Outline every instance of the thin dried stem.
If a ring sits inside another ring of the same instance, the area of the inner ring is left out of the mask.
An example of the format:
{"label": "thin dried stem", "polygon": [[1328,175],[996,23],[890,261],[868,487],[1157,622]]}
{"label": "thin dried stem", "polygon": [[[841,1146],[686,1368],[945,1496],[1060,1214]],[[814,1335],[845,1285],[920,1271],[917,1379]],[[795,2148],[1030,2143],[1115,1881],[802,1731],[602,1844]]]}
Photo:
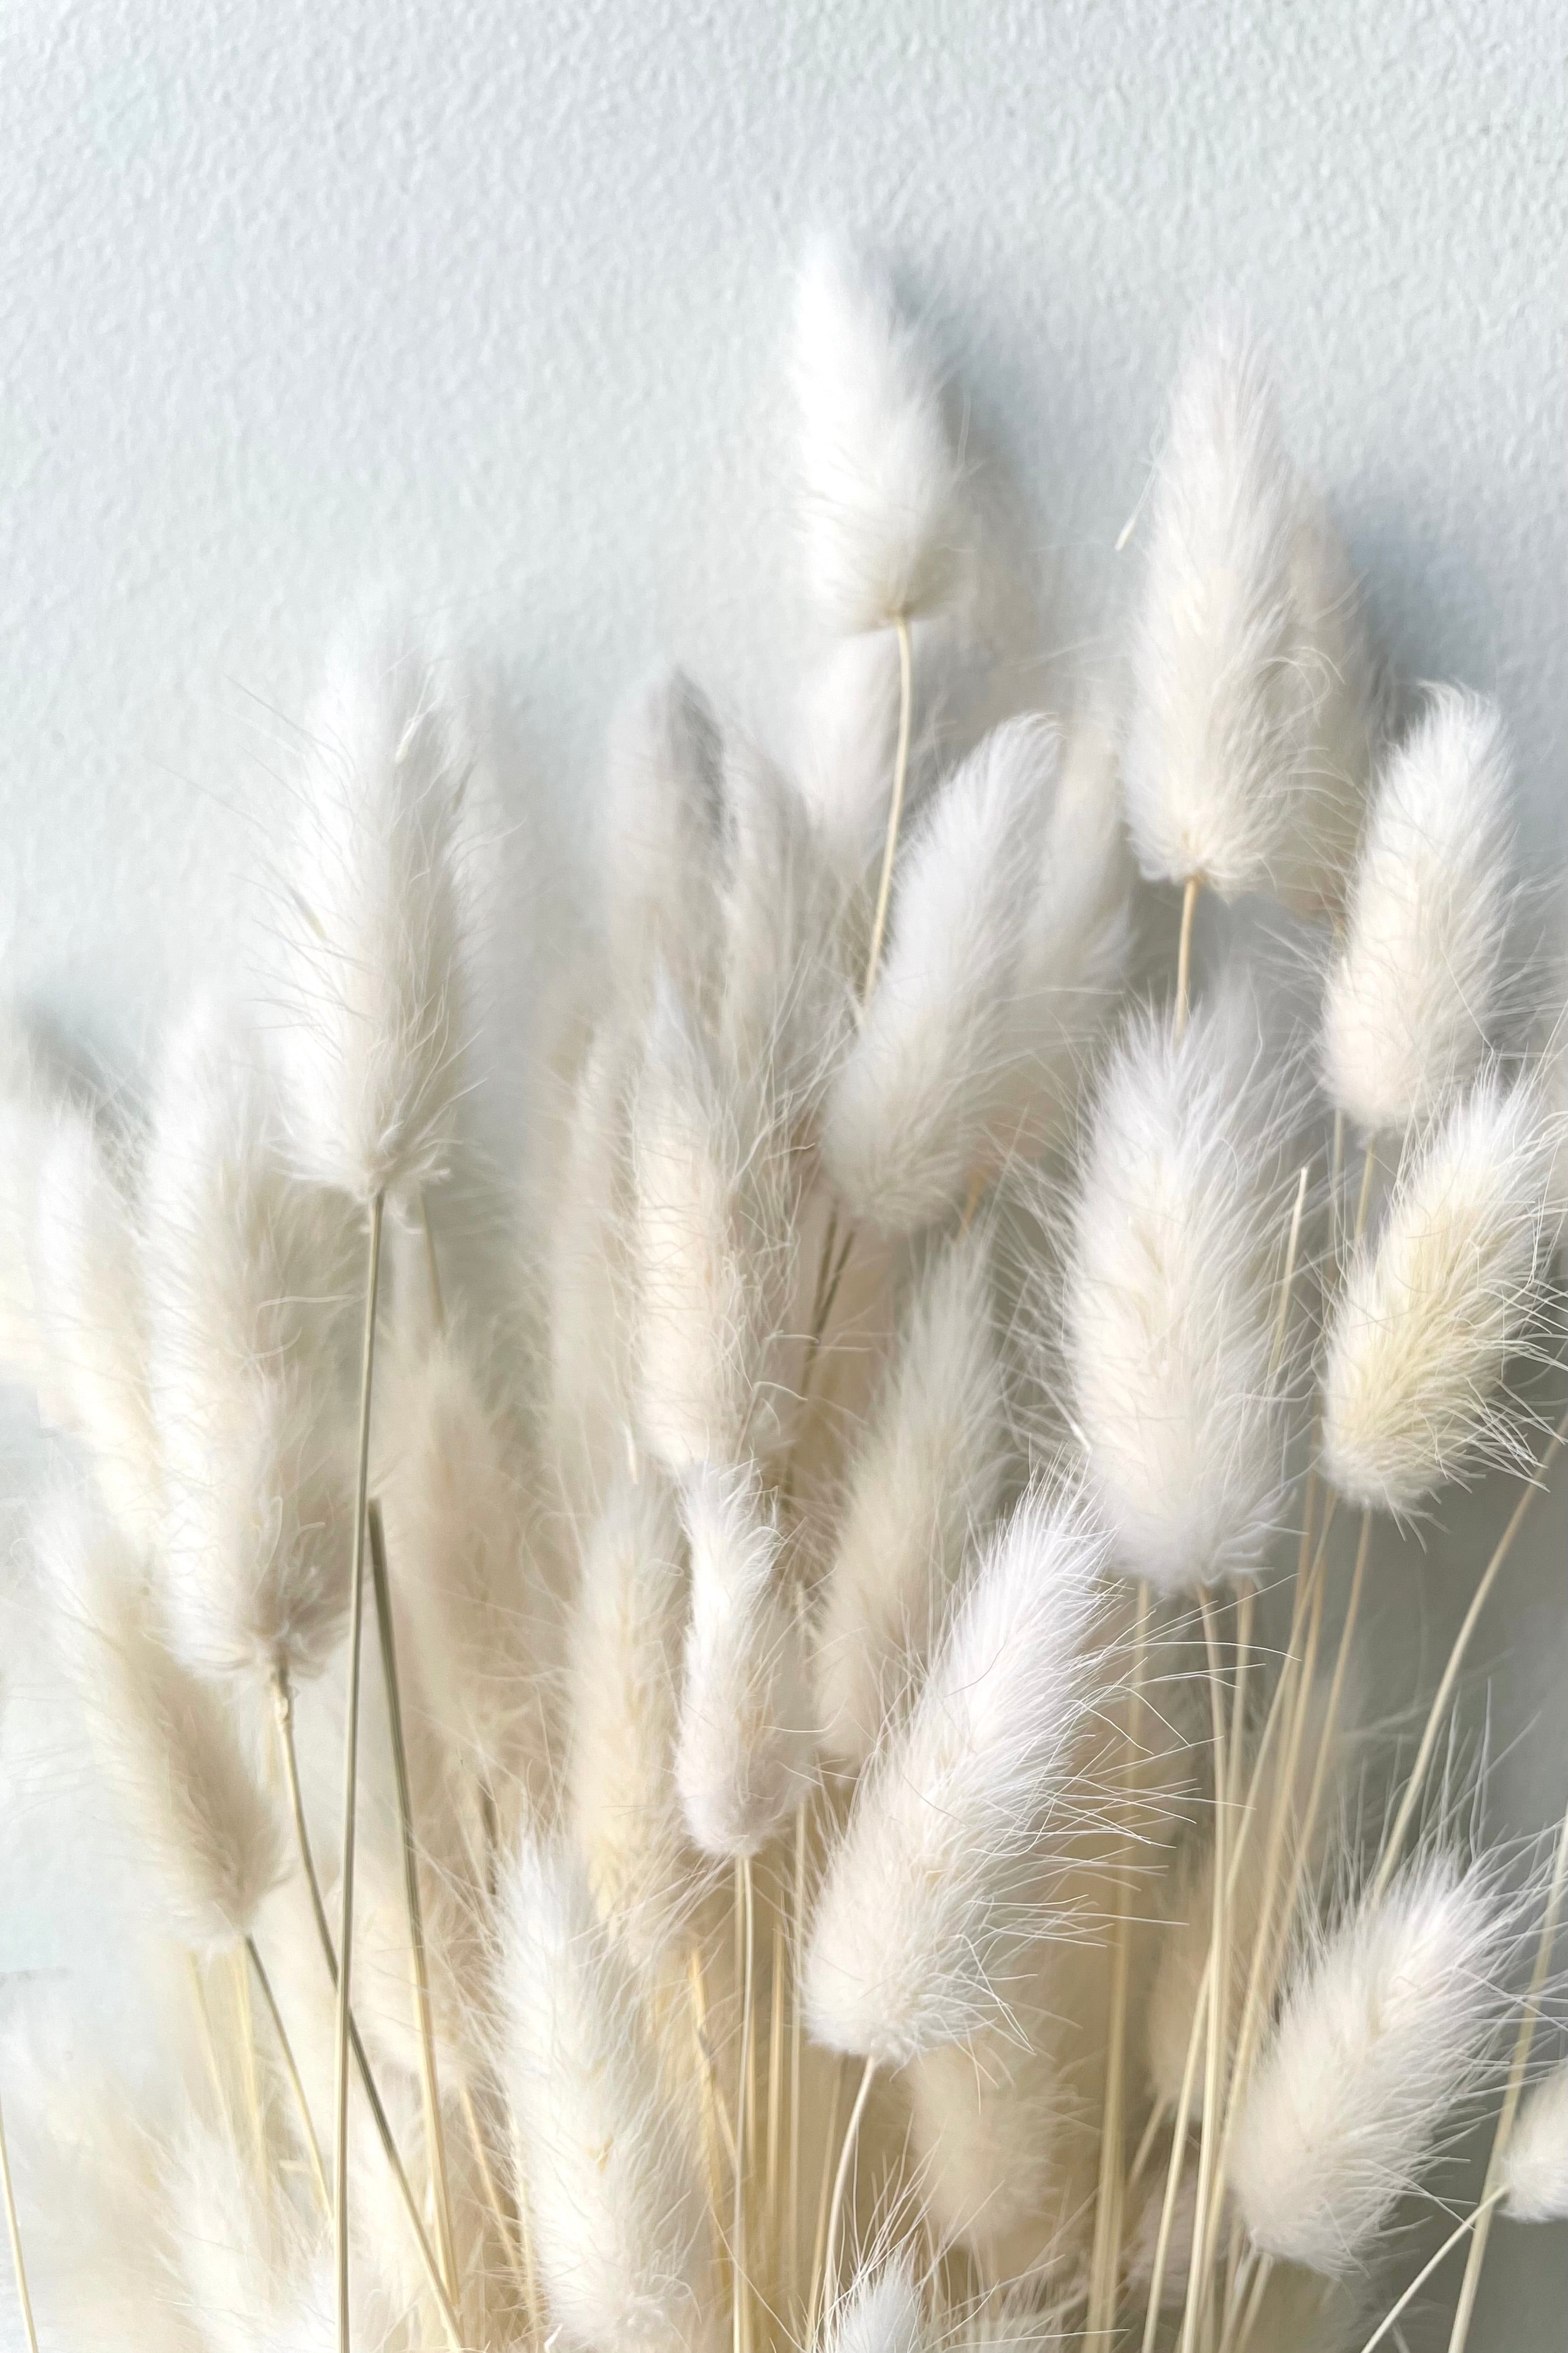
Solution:
{"label": "thin dried stem", "polygon": [[1371,1891],[1373,1902],[1384,1892],[1397,1867],[1406,1833],[1420,1800],[1442,1725],[1479,1620],[1531,1506],[1541,1491],[1551,1464],[1568,1440],[1568,1417],[1565,1413],[1531,1475],[1481,1577],[1457,1635],[1430,1707],[1415,1758],[1392,1828],[1385,1840]]}
{"label": "thin dried stem", "polygon": [[330,2224],[332,2210],[330,2189],[304,2086],[270,1980],[253,1936],[247,1936],[245,1948],[275,2032],[284,2067],[298,2110],[307,2158],[323,2217]]}
{"label": "thin dried stem", "polygon": [[1471,2212],[1464,2216],[1409,2284],[1364,2343],[1361,2353],[1373,2353],[1391,2332],[1397,2334],[1395,2324],[1428,2279],[1459,2242],[1480,2223],[1487,2221],[1505,2192],[1499,2187],[1483,2199]]}
{"label": "thin dried stem", "polygon": [[747,2238],[747,2163],[752,2134],[752,2054],[753,2030],[754,1894],[752,1858],[747,1854],[737,1861],[735,1896],[740,1925],[742,2024],[731,2209],[732,2283],[732,2353],[743,2353],[748,2339],[750,2287]]}
{"label": "thin dried stem", "polygon": [[1184,1036],[1190,1008],[1191,959],[1195,911],[1202,886],[1201,877],[1194,875],[1187,878],[1184,889],[1178,949],[1174,1028],[1177,1039]]}
{"label": "thin dried stem", "polygon": [[840,2241],[848,2187],[860,2126],[875,2078],[877,2063],[873,2057],[867,2057],[838,2159],[829,2211],[823,2278],[823,2295],[831,2300],[837,2281]]}
{"label": "thin dried stem", "polygon": [[[1131,1946],[1131,1887],[1124,1871],[1117,1885],[1099,2175],[1087,2326],[1091,2334],[1110,2329],[1113,2323],[1126,2184],[1123,2162],[1124,2087]],[[1130,1806],[1133,1795],[1142,1732],[1143,1696],[1152,1592],[1145,1580],[1136,1588],[1136,1630],[1130,1683],[1123,1785]]]}
{"label": "thin dried stem", "polygon": [[367,1508],[370,1553],[398,1810],[416,2029],[419,2042],[421,2084],[437,2244],[448,2292],[456,2303],[459,2286],[451,2218],[448,2177],[418,1878],[418,1854],[404,1729],[383,1515],[378,1499],[370,1499]]}
{"label": "thin dried stem", "polygon": [[15,2285],[30,2353],[38,2353],[38,2340],[29,2291],[3,2112],[0,2106],[0,2193],[3,2193]]}
{"label": "thin dried stem", "polygon": [[1205,2109],[1200,2134],[1194,2232],[1194,2258],[1189,2273],[1181,2342],[1183,2353],[1194,2353],[1205,2306],[1205,2266],[1199,2253],[1208,2248],[1210,2205],[1215,2205],[1216,2160],[1226,2048],[1226,1994],[1228,1987],[1228,1867],[1226,1854],[1227,1737],[1214,1608],[1208,1593],[1200,1588],[1198,1599],[1205,1641],[1214,1752],[1215,1822],[1210,1967],[1210,2021],[1205,2064]]}
{"label": "thin dried stem", "polygon": [[372,1391],[384,1193],[377,1191],[370,1201],[361,1375],[359,1435],[352,1555],[342,1813],[337,1991],[334,2052],[333,2212],[338,2353],[351,2353],[348,2179],[349,2016],[352,1965],[363,1589]]}
{"label": "thin dried stem", "polygon": [[907,783],[912,710],[912,671],[910,631],[907,618],[901,614],[894,617],[900,658],[900,711],[895,767],[887,832],[861,999],[863,1008],[869,1004],[879,968]]}
{"label": "thin dried stem", "polygon": [[1480,2282],[1495,2200],[1503,2191],[1499,2178],[1521,2101],[1568,1877],[1568,1815],[1565,1811],[1560,1829],[1531,1975],[1517,2031],[1507,2085],[1493,2139],[1481,2205],[1477,2213],[1475,2234],[1470,2244],[1449,2340],[1449,2353],[1464,2353]]}

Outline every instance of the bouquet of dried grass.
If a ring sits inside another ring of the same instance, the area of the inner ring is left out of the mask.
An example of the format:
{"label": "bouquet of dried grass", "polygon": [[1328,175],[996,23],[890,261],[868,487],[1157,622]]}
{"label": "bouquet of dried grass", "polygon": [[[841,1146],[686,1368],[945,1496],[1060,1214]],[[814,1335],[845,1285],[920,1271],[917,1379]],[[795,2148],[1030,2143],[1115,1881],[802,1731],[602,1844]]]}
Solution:
{"label": "bouquet of dried grass", "polygon": [[[0,2063],[16,2308],[33,2348],[603,2348],[917,2353],[944,2345],[1371,2352],[1450,2246],[1468,2251],[1450,2353],[1460,2353],[1490,2222],[1565,2213],[1563,2070],[1542,2067],[1568,1828],[1541,1869],[1489,1848],[1450,1707],[1478,1620],[1559,1445],[1520,1391],[1521,1365],[1560,1358],[1561,1056],[1527,1050],[1503,731],[1489,704],[1443,689],[1401,723],[1331,528],[1287,455],[1260,355],[1225,319],[1194,335],[1152,489],[1123,724],[1018,714],[969,744],[934,717],[974,656],[960,620],[975,564],[965,470],[931,357],[876,268],[822,251],[803,275],[796,343],[806,576],[829,650],[805,691],[797,756],[780,766],[677,674],[649,684],[615,728],[596,881],[599,943],[529,1038],[478,1042],[495,843],[486,740],[449,663],[384,617],[344,647],[316,715],[271,908],[279,961],[257,1004],[195,1008],[136,1116],[77,1086],[18,1029],[3,1124],[5,1356],[67,1442],[33,1521],[14,1618],[48,1636],[8,1753],[17,1788],[38,1721],[111,1800],[132,1869],[119,1963],[135,2036],[96,2056],[83,2021],[18,2020]],[[1356,1638],[1381,1521],[1417,1519],[1486,1463],[1520,1485],[1413,1748],[1366,1726]],[[1500,2111],[1485,2190],[1426,2270],[1402,2282],[1400,2213],[1478,2107]],[[1205,895],[1286,905],[1317,1002],[1291,1033],[1268,958],[1194,958]],[[527,1071],[537,1113],[526,1180],[483,1162],[468,1109],[487,1058]]]}

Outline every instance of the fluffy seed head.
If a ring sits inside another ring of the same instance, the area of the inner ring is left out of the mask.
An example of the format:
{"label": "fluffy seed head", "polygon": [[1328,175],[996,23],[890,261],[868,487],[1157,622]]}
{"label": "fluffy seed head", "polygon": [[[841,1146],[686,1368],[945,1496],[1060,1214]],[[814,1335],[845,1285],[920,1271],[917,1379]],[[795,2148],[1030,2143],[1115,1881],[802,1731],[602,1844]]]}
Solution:
{"label": "fluffy seed head", "polygon": [[879,2271],[862,2271],[852,2281],[834,2311],[829,2343],[833,2353],[921,2353],[927,2337],[921,2297],[911,2260],[906,2255],[894,2259]]}
{"label": "fluffy seed head", "polygon": [[623,1476],[585,1540],[571,1643],[567,1815],[597,1909],[640,1968],[650,1968],[666,1950],[689,1899],[692,1862],[675,1776],[687,1588],[681,1531],[668,1486],[650,1465],[635,1485]]}
{"label": "fluffy seed head", "polygon": [[626,703],[612,728],[602,829],[607,944],[624,1001],[634,1015],[640,1015],[660,970],[669,973],[682,997],[696,1006],[710,1003],[721,957],[719,890],[730,849],[721,733],[711,708],[699,688],[677,669],[658,673]]}
{"label": "fluffy seed head", "polygon": [[632,1130],[641,1430],[653,1452],[676,1474],[708,1459],[735,1459],[746,1440],[762,1442],[773,1405],[763,1381],[768,1348],[780,1331],[793,1267],[786,1144],[773,1124],[773,1107],[739,1084],[668,990],[660,989],[650,1018]]}
{"label": "fluffy seed head", "polygon": [[1238,997],[1198,1007],[1181,1039],[1164,1016],[1142,1017],[1129,1027],[1105,1074],[1088,1140],[1071,1237],[1065,1313],[1074,1409],[1099,1498],[1128,1570],[1171,1592],[1258,1566],[1282,1510],[1290,1355],[1273,1364],[1278,1292],[1290,1201],[1279,1178],[1279,1092],[1262,1068],[1266,1056],[1253,1008]]}
{"label": "fluffy seed head", "polygon": [[1324,628],[1332,605],[1322,565],[1313,563],[1321,520],[1309,513],[1281,437],[1273,383],[1265,359],[1235,321],[1215,314],[1194,334],[1177,379],[1152,501],[1149,554],[1134,655],[1134,694],[1125,766],[1129,817],[1139,861],[1149,879],[1182,882],[1195,875],[1226,900],[1254,890],[1314,905],[1333,895],[1332,866],[1352,828],[1361,778],[1340,774],[1321,738],[1341,733],[1325,706],[1342,688],[1324,653]]}
{"label": "fluffy seed head", "polygon": [[1534,2086],[1521,2105],[1500,2161],[1500,2179],[1507,2192],[1502,2211],[1516,2221],[1531,2221],[1568,2219],[1568,2062],[1561,2062],[1549,2076]]}
{"label": "fluffy seed head", "polygon": [[288,878],[279,901],[287,1018],[282,1029],[294,1148],[308,1172],[360,1198],[416,1188],[442,1174],[449,1154],[464,1038],[464,889],[458,829],[474,757],[467,729],[426,653],[406,624],[381,616],[340,648],[316,711]]}
{"label": "fluffy seed head", "polygon": [[835,1557],[827,1579],[817,1642],[817,1686],[825,1746],[837,1763],[862,1765],[892,1714],[910,1694],[942,1625],[969,1549],[995,1512],[1005,1458],[1005,1387],[992,1316],[989,1237],[977,1226],[937,1251],[915,1288],[897,1354],[851,1471]]}
{"label": "fluffy seed head", "polygon": [[795,385],[799,409],[805,571],[811,596],[827,627],[845,634],[882,628],[944,601],[956,586],[964,528],[959,459],[946,427],[937,374],[918,333],[900,311],[887,274],[868,259],[824,243],[808,253],[798,281],[795,320]]}
{"label": "fluffy seed head", "polygon": [[1043,1861],[1068,1832],[1065,1772],[1090,1687],[1085,1647],[1095,1620],[1105,1542],[1074,1497],[1033,1492],[994,1539],[955,1616],[910,1716],[859,1784],[847,1831],[831,1858],[810,1931],[803,1996],[812,2034],[830,2047],[900,2066],[922,2051],[963,2040],[1005,2002],[994,1978],[1005,1934],[1017,1926],[1025,1878],[1036,1886]]}
{"label": "fluffy seed head", "polygon": [[627,1968],[596,1921],[580,1874],[563,1850],[525,1844],[509,1865],[502,1894],[503,1989],[507,2018],[502,2077],[520,2125],[536,2260],[553,2316],[579,2341],[647,2348],[647,2353],[693,2353],[711,2341],[706,2200],[683,2114],[667,2098]]}
{"label": "fluffy seed head", "polygon": [[136,1249],[130,1187],[121,1166],[89,1117],[79,1109],[61,1107],[38,1167],[31,1246],[32,1285],[52,1377],[53,1401],[67,1428],[86,1446],[107,1505],[134,1548],[151,1547],[161,1531],[163,1489],[157,1435],[148,1390],[146,1304]]}
{"label": "fluffy seed head", "polygon": [[783,1584],[777,1522],[763,1500],[754,1470],[703,1465],[689,1473],[681,1500],[691,1555],[691,1617],[687,1637],[676,1778],[690,1835],[703,1852],[721,1858],[755,1853],[803,1800],[809,1787],[815,1744],[800,1614]]}
{"label": "fluffy seed head", "polygon": [[282,1826],[252,1777],[221,1698],[178,1661],[162,1641],[136,1561],[118,1531],[88,1503],[60,1496],[40,1515],[35,1528],[35,1551],[54,1603],[61,1656],[78,1694],[93,1750],[174,1936],[200,1955],[227,1952],[249,1933],[261,1902],[282,1874]]}
{"label": "fluffy seed head", "polygon": [[491,1788],[517,1781],[542,1792],[547,1781],[548,1735],[544,1694],[558,1652],[543,1578],[532,1555],[520,1434],[508,1429],[484,1393],[473,1350],[453,1324],[420,1350],[394,1362],[384,1395],[383,1498],[392,1572],[416,1644],[423,1686],[447,1740]]}
{"label": "fluffy seed head", "polygon": [[154,1109],[142,1210],[153,1394],[167,1488],[163,1546],[173,1630],[184,1652],[206,1672],[308,1674],[319,1670],[338,1632],[346,1603],[346,1523],[353,1517],[343,1402],[334,1349],[341,1302],[348,1295],[347,1224],[334,1198],[291,1176],[276,1096],[254,1029],[235,1010],[209,1001],[195,1008],[169,1042]]}
{"label": "fluffy seed head", "polygon": [[1026,717],[996,728],[942,788],[906,849],[895,896],[889,944],[865,1020],[831,1087],[825,1108],[823,1151],[832,1182],[854,1212],[889,1234],[911,1231],[963,1199],[970,1178],[986,1167],[991,1124],[1008,1109],[1010,1024],[1018,999],[1026,929],[1034,906],[1059,746],[1054,725]]}
{"label": "fluffy seed head", "polygon": [[1321,1394],[1324,1464],[1331,1481],[1352,1503],[1399,1514],[1408,1512],[1480,1456],[1521,1459],[1522,1435],[1499,1399],[1505,1366],[1526,1335],[1540,1302],[1554,1129],[1533,1086],[1507,1086],[1490,1073],[1453,1106],[1401,1174],[1378,1235],[1360,1244],[1348,1267],[1329,1333]]}
{"label": "fluffy seed head", "polygon": [[1475,1071],[1498,1008],[1511,884],[1510,770],[1501,720],[1494,705],[1454,689],[1432,693],[1421,719],[1386,763],[1351,894],[1344,949],[1330,976],[1324,1004],[1321,1053],[1325,1085],[1333,1103],[1370,1132],[1398,1132],[1432,1112],[1449,1090]]}
{"label": "fluffy seed head", "polygon": [[1413,2187],[1453,2108],[1472,2090],[1498,2019],[1498,1979],[1512,1937],[1512,1924],[1482,1868],[1463,1872],[1441,1855],[1408,1868],[1380,1900],[1356,1910],[1298,1968],[1239,2112],[1231,2176],[1234,2195],[1252,2240],[1267,2253],[1331,2276],[1348,2276],[1359,2266],[1397,2199]]}

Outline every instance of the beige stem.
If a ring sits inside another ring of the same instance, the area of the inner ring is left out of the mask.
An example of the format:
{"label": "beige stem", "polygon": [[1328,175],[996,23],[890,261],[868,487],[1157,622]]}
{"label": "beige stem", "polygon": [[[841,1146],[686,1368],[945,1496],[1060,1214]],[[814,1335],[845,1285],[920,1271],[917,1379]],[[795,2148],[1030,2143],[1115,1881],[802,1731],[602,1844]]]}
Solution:
{"label": "beige stem", "polygon": [[1181,2340],[1182,2353],[1195,2353],[1198,2327],[1205,2306],[1204,2278],[1208,2244],[1211,2200],[1217,2207],[1215,2192],[1216,2145],[1221,2125],[1221,2106],[1226,2054],[1228,1980],[1228,1888],[1226,1796],[1228,1788],[1226,1727],[1214,1609],[1207,1591],[1199,1588],[1198,1602],[1204,1632],[1214,1750],[1215,1824],[1210,1966],[1210,2021],[1205,2063],[1205,2110],[1200,2131],[1198,2171],[1194,2207],[1194,2255],[1189,2273]]}
{"label": "beige stem", "polygon": [[372,1570],[398,1810],[415,2020],[419,2047],[422,2097],[438,2249],[449,2296],[457,2303],[459,2288],[450,2205],[447,2167],[418,1876],[418,1856],[405,1736],[383,1517],[379,1499],[370,1499],[367,1509]]}
{"label": "beige stem", "polygon": [[[454,2353],[463,2353],[464,2341],[458,2316],[446,2289],[436,2252],[432,2249],[356,2024],[351,2010],[348,2018],[349,2044],[355,2068],[432,2294]],[[309,1891],[317,1935],[330,1982],[335,1993],[342,1980],[304,1812],[293,1730],[292,1700],[287,1677],[279,1672],[274,1684],[281,1751],[298,1850]]]}
{"label": "beige stem", "polygon": [[847,2196],[859,2130],[876,2073],[876,2059],[868,2056],[845,2135],[835,2179],[829,2212],[822,2291],[829,2308],[836,2293],[839,2249]]}
{"label": "beige stem", "polygon": [[1568,1439],[1567,1414],[1557,1426],[1510,1519],[1480,1579],[1456,1639],[1430,1708],[1415,1759],[1393,1827],[1385,1841],[1372,1890],[1373,1898],[1384,1893],[1397,1865],[1404,1841],[1417,1805],[1447,1711],[1480,1614],[1520,1529],[1554,1458]]}
{"label": "beige stem", "polygon": [[1504,2193],[1499,2189],[1485,2199],[1468,2214],[1463,2217],[1385,2315],[1362,2348],[1362,2353],[1373,2353],[1394,2327],[1401,2316],[1426,2281],[1463,2237],[1484,2220],[1489,2221],[1492,2209]]}
{"label": "beige stem", "polygon": [[1464,2353],[1479,2284],[1490,2227],[1492,2200],[1501,2193],[1499,2177],[1521,2101],[1544,1985],[1550,1967],[1568,1871],[1568,1816],[1565,1812],[1559,1832],[1532,1971],[1517,2032],[1510,2073],[1493,2141],[1484,2189],[1486,2192],[1468,2256],[1449,2342],[1449,2353]]}
{"label": "beige stem", "polygon": [[427,1281],[433,1321],[437,1334],[444,1333],[446,1321],[443,1292],[434,1226],[426,1191],[421,1187],[419,1201]]}
{"label": "beige stem", "polygon": [[809,1799],[796,1809],[791,1926],[790,2115],[788,2215],[787,2223],[789,2306],[792,2315],[799,2292],[800,2251],[799,2211],[800,2199],[803,2044],[803,2018],[800,1996],[804,1929]]}
{"label": "beige stem", "polygon": [[331,2216],[331,2198],[303,2084],[268,1972],[263,1966],[254,1936],[247,1936],[246,1950],[274,2030],[285,2070],[299,2113],[308,2161],[324,2219],[330,2222]]}
{"label": "beige stem", "polygon": [[736,1865],[736,1902],[741,1931],[741,1969],[742,2030],[738,2080],[731,2214],[732,2278],[732,2353],[743,2353],[747,2337],[749,2295],[746,2188],[747,2158],[751,2137],[751,2081],[753,2020],[754,1911],[752,1858],[741,1857]]}
{"label": "beige stem", "polygon": [[838,2123],[845,2081],[845,2063],[841,2054],[834,2054],[833,2081],[824,2141],[824,2156],[821,2168],[806,2336],[806,2347],[815,2347],[820,2316],[829,2211],[834,2176],[828,2163],[837,2141]]}
{"label": "beige stem", "polygon": [[1184,888],[1178,950],[1174,1029],[1178,1040],[1184,1035],[1189,1017],[1192,944],[1195,910],[1202,885],[1200,876],[1188,877]]}
{"label": "beige stem", "polygon": [[895,767],[887,832],[861,1001],[863,1009],[869,1004],[879,968],[907,782],[912,710],[912,671],[910,633],[907,619],[901,615],[895,617],[900,661],[900,713]]}
{"label": "beige stem", "polygon": [[[479,2169],[487,2201],[493,2217],[510,2271],[527,2303],[530,2289],[523,2271],[521,2251],[513,2235],[513,2224],[506,2213],[486,2137],[479,2119],[472,2090],[465,2074],[458,2073],[457,2094]],[[530,2307],[526,2323],[531,2334],[537,2316]]]}
{"label": "beige stem", "polygon": [[[1125,1863],[1117,1883],[1097,2200],[1090,2264],[1087,2327],[1091,2336],[1109,2331],[1114,2322],[1125,2191],[1124,2159],[1124,2083],[1131,1944],[1131,1890]],[[1142,1731],[1142,1696],[1152,1595],[1146,1580],[1136,1588],[1136,1629],[1129,1698],[1122,1790],[1131,1812]]]}
{"label": "beige stem", "polygon": [[378,1190],[371,1198],[368,1232],[354,1517],[352,1544],[348,1672],[341,1850],[340,1911],[334,2063],[333,2211],[338,2353],[352,2353],[349,2273],[348,2142],[350,2036],[349,2021],[352,1968],[364,1556],[373,1375],[384,1194]]}
{"label": "beige stem", "polygon": [[0,2108],[0,2192],[4,2199],[13,2271],[18,2302],[30,2353],[38,2353],[38,2341],[27,2279],[3,2112]]}

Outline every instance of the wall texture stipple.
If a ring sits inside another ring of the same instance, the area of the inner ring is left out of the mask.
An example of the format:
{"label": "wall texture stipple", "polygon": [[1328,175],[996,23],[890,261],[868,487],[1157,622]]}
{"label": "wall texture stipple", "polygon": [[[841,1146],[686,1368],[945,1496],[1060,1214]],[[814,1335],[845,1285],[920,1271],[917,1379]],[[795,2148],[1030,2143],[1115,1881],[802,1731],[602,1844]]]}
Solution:
{"label": "wall texture stipple", "polygon": [[[231,970],[244,944],[237,914],[279,801],[322,632],[366,579],[393,575],[497,654],[520,744],[573,822],[595,784],[605,711],[628,678],[666,651],[780,734],[804,622],[792,573],[783,349],[790,267],[812,226],[850,226],[890,244],[955,355],[1039,644],[1109,663],[1132,555],[1113,547],[1138,499],[1184,322],[1216,288],[1241,297],[1277,353],[1295,447],[1329,496],[1401,670],[1495,693],[1514,730],[1531,852],[1563,858],[1568,709],[1564,34],[1549,1],[1061,0],[423,0],[392,10],[365,0],[12,0],[0,30],[5,526],[0,595],[0,926],[6,979],[96,1032],[112,1055],[136,1050],[195,975]],[[1519,1584],[1510,1723],[1526,1723],[1564,1677],[1559,1494]],[[1490,2275],[1476,2342],[1509,2341],[1504,2294],[1540,2314],[1563,2294],[1562,2237],[1541,2232]],[[1462,1608],[1474,1571],[1461,1542],[1412,1574],[1435,1650]],[[1531,1754],[1550,1789],[1501,1788],[1522,1823],[1560,1796],[1568,1737],[1549,1720]]]}

